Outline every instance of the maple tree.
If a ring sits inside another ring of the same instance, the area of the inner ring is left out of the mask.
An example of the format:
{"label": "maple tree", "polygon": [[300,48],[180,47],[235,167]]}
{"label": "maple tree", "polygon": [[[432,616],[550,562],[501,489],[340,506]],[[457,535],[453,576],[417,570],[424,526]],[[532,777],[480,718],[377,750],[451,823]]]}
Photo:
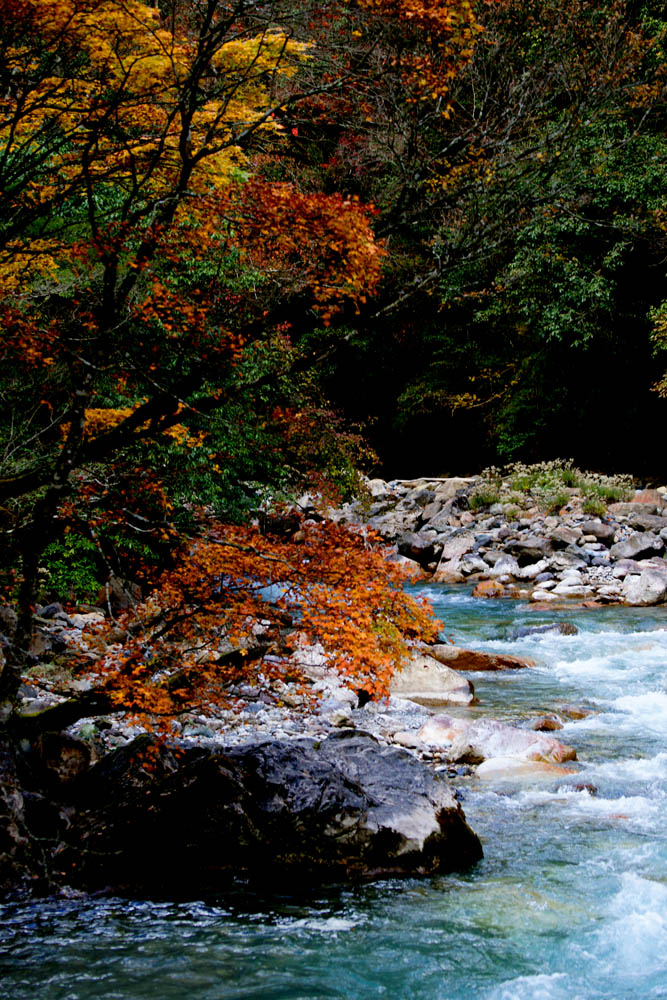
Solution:
{"label": "maple tree", "polygon": [[[220,0],[150,6],[137,0],[3,0],[0,9],[0,293],[3,425],[0,497],[7,558],[21,573],[4,577],[5,593],[20,606],[18,634],[0,682],[0,701],[11,703],[28,645],[42,557],[74,537],[69,548],[103,564],[104,575],[123,567],[150,589],[165,585],[160,573],[194,572],[195,554],[181,539],[201,529],[192,504],[210,501],[220,514],[239,513],[232,496],[257,504],[259,491],[298,485],[313,459],[349,481],[352,437],[333,429],[323,450],[307,446],[308,427],[335,425],[307,372],[321,351],[289,341],[294,315],[303,330],[324,330],[325,356],[336,339],[325,332],[359,312],[379,288],[386,250],[373,231],[374,208],[347,191],[316,184],[304,171],[289,169],[298,128],[289,124],[295,110],[359,88],[371,92],[385,73],[404,89],[406,104],[435,104],[444,115],[454,73],[469,60],[478,27],[468,0],[368,0],[297,5],[280,0],[258,5]],[[335,577],[336,552],[345,544],[329,535],[330,555],[320,552],[321,573]],[[345,27],[346,51],[340,59],[331,25]],[[360,649],[361,624],[355,640],[339,639],[347,657]],[[363,573],[364,551],[349,541],[347,552]],[[330,585],[309,589],[323,609]],[[281,441],[296,467],[280,470]],[[371,659],[383,677],[387,663],[376,650]],[[408,24],[412,44],[396,45]]]}
{"label": "maple tree", "polygon": [[372,533],[326,522],[301,521],[296,532],[285,538],[278,532],[251,526],[230,527],[202,516],[199,539],[190,540],[173,567],[162,574],[148,597],[110,621],[93,623],[84,630],[81,644],[69,653],[75,681],[87,681],[87,691],[78,695],[65,683],[70,699],[33,717],[27,715],[16,723],[20,732],[29,734],[42,728],[60,728],[94,712],[121,711],[143,726],[169,734],[172,718],[192,709],[212,711],[233,705],[238,684],[251,684],[280,700],[282,693],[301,693],[307,706],[310,702],[309,652],[316,649],[349,686],[374,698],[386,697],[393,672],[402,665],[416,642],[435,639],[441,626],[427,603],[405,592],[405,571],[388,561],[382,547]]}

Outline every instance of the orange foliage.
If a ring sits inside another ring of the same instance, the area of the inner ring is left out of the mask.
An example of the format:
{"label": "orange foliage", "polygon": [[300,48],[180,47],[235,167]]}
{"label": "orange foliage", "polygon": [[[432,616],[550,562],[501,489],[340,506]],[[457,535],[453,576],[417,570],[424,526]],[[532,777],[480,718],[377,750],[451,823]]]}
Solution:
{"label": "orange foliage", "polygon": [[[120,625],[130,627],[132,637],[100,658],[92,672],[117,707],[154,725],[189,706],[229,704],[229,685],[241,681],[268,686],[271,682],[290,680],[303,685],[305,678],[294,653],[304,644],[320,644],[330,664],[349,686],[379,698],[386,696],[392,674],[404,661],[413,642],[435,638],[440,627],[427,604],[405,593],[401,569],[388,561],[373,534],[328,522],[304,522],[289,540],[261,533],[257,527],[233,527],[210,523],[204,536],[182,552],[175,568],[164,573],[150,597],[122,618]],[[262,656],[253,655],[253,643],[262,643]]]}

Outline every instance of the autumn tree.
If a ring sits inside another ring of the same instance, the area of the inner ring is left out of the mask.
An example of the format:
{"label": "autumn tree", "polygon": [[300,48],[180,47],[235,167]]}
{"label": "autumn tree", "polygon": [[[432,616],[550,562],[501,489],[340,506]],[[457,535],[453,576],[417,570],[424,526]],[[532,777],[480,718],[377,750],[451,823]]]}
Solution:
{"label": "autumn tree", "polygon": [[[209,584],[194,567],[204,544],[183,541],[202,531],[195,504],[206,502],[228,517],[240,494],[292,485],[311,461],[348,468],[355,438],[333,432],[326,456],[306,444],[318,420],[333,425],[312,381],[312,363],[335,347],[336,325],[355,315],[378,290],[386,248],[373,232],[373,211],[351,190],[320,183],[294,168],[295,111],[358,89],[373,90],[386,72],[407,103],[434,102],[445,115],[454,71],[468,61],[478,28],[467,0],[330,3],[166,2],[156,9],[135,0],[3,0],[0,10],[0,282],[3,331],[1,513],[6,552],[3,587],[20,608],[19,627],[0,680],[0,702],[12,703],[29,640],[40,565],[51,546],[67,560],[88,552],[111,572],[121,549],[147,585],[173,597],[179,575],[205,589]],[[256,565],[210,569],[225,582],[217,602],[233,604],[238,582],[260,592],[273,559],[291,564],[291,587],[305,586],[311,562],[278,552],[252,534],[209,550],[258,555]],[[326,609],[344,553],[364,577],[365,545],[322,531],[320,586],[309,585],[310,607]],[[400,626],[387,611],[387,630],[370,662],[385,676],[387,643],[398,649]],[[355,640],[338,639],[350,663],[373,619],[360,617]],[[294,314],[303,330],[329,331],[315,343],[289,341]],[[136,679],[141,672],[134,647],[113,669]],[[158,620],[174,614],[172,598],[155,597]],[[188,614],[205,631],[201,594]],[[345,28],[345,52],[337,53],[333,30]],[[397,40],[409,23],[411,44],[404,52]],[[280,457],[289,456],[295,467],[286,475]]]}

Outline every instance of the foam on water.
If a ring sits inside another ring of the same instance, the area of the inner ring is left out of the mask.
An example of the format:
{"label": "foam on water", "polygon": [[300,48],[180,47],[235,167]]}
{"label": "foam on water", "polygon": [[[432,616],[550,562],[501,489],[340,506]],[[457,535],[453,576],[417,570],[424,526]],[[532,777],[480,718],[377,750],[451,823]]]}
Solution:
{"label": "foam on water", "polygon": [[601,951],[617,964],[623,977],[642,977],[660,972],[667,972],[667,885],[627,871],[620,876],[620,888],[609,904],[608,911],[610,919],[599,932],[599,940]]}
{"label": "foam on water", "polygon": [[576,1000],[576,995],[572,994],[568,976],[564,973],[553,973],[524,976],[505,982],[488,994],[486,1000]]}

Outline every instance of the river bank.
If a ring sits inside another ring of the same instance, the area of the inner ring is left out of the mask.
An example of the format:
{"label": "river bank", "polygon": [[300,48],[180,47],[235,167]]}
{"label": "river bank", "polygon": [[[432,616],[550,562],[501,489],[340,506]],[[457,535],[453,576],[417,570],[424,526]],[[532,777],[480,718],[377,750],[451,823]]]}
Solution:
{"label": "river bank", "polygon": [[[493,652],[462,646],[444,635],[428,645],[414,645],[410,660],[394,678],[388,701],[363,699],[331,669],[322,648],[303,639],[291,655],[310,689],[276,680],[233,688],[233,705],[211,704],[182,712],[170,729],[177,756],[160,745],[149,746],[148,767],[141,764],[147,745],[131,750],[143,729],[110,710],[80,718],[62,732],[33,741],[7,772],[11,815],[11,794],[28,791],[15,813],[14,845],[37,837],[50,860],[39,879],[47,885],[154,893],[166,856],[143,882],[156,822],[175,831],[168,855],[181,856],[192,835],[173,819],[194,809],[176,790],[185,782],[197,786],[196,801],[205,813],[223,785],[228,808],[206,833],[195,834],[195,853],[229,826],[227,841],[246,844],[241,855],[216,863],[214,847],[208,848],[207,876],[193,871],[187,878],[196,893],[217,892],[237,872],[249,877],[289,866],[280,850],[266,846],[276,839],[274,809],[253,815],[254,801],[271,798],[267,789],[281,787],[279,812],[288,819],[278,840],[290,842],[289,824],[303,831],[304,815],[312,826],[310,847],[286,852],[302,868],[307,854],[328,878],[441,871],[468,865],[478,849],[451,847],[470,839],[463,813],[444,783],[470,777],[491,783],[577,781],[577,746],[560,737],[572,721],[589,717],[592,705],[546,704],[530,718],[490,717],[480,692],[480,677],[530,675],[540,661],[506,650]],[[557,611],[599,610],[622,602],[639,608],[663,602],[667,589],[665,500],[661,491],[637,491],[630,500],[613,500],[593,519],[582,489],[571,487],[558,514],[542,510],[536,490],[510,500],[490,496],[483,480],[444,479],[403,483],[367,482],[369,497],[331,512],[332,517],[375,530],[394,546],[393,558],[414,578],[426,576],[436,588],[456,585],[465,599],[481,607],[492,598],[514,597],[544,617],[520,628],[512,638],[576,636],[578,627]],[[53,649],[98,655],[104,611],[83,608],[69,616],[55,605],[39,611],[41,645],[45,660]],[[348,799],[334,795],[336,823],[324,822],[334,845],[352,814],[359,836],[347,856],[324,851],[316,864],[323,820],[317,802],[341,782],[360,781],[359,760],[374,759],[385,784],[358,785],[356,815]],[[22,690],[24,719],[63,704],[62,673],[45,670]],[[385,809],[379,825],[370,802],[392,801],[391,772],[402,760],[415,776],[406,779],[401,808]],[[304,753],[302,771],[315,773],[326,758],[329,769],[300,790],[289,758]],[[143,843],[122,872],[112,863],[123,831],[124,855]],[[91,790],[106,782],[108,802],[123,804],[116,809],[91,800]],[[410,801],[409,788],[414,782],[430,789],[421,800]],[[373,839],[393,846],[382,853],[367,847]],[[254,774],[255,798],[247,798],[248,774]],[[245,816],[243,829],[227,822],[232,814]],[[141,799],[154,800],[148,825]],[[448,843],[443,831],[454,823],[458,831]],[[350,765],[343,765],[346,749],[355,747]],[[295,802],[311,803],[298,818]],[[35,873],[29,858],[24,871]]]}
{"label": "river bank", "polygon": [[418,575],[426,575],[435,582],[472,585],[480,598],[514,597],[545,605],[571,607],[573,602],[643,606],[662,604],[667,597],[667,501],[665,488],[643,490],[607,488],[607,495],[625,495],[622,501],[591,500],[580,487],[540,488],[511,489],[511,481],[496,480],[492,487],[482,476],[465,479],[457,478],[386,482],[380,479],[368,480],[369,501],[352,501],[334,515],[347,522],[367,525],[395,547],[395,558]]}
{"label": "river bank", "polygon": [[[474,676],[479,704],[455,711],[523,727],[532,719],[575,704],[589,709],[586,719],[566,719],[558,737],[577,749],[579,774],[531,783],[523,780],[482,781],[470,770],[452,780],[469,822],[482,839],[485,857],[467,872],[426,878],[309,888],[296,883],[278,896],[245,886],[219,900],[180,902],[91,898],[45,900],[1,909],[5,944],[0,989],[3,1000],[155,1000],[159,997],[200,1000],[278,1000],[364,1000],[371,996],[416,1000],[564,1000],[635,1000],[636,996],[661,997],[667,992],[667,941],[664,913],[667,849],[663,810],[667,799],[664,672],[667,648],[663,609],[610,606],[595,610],[537,611],[526,601],[479,601],[463,588],[427,583],[420,585],[460,647],[534,660],[531,670],[492,671]],[[573,624],[577,632],[523,633],[527,627],[552,621]],[[430,712],[415,706],[409,715]]]}

